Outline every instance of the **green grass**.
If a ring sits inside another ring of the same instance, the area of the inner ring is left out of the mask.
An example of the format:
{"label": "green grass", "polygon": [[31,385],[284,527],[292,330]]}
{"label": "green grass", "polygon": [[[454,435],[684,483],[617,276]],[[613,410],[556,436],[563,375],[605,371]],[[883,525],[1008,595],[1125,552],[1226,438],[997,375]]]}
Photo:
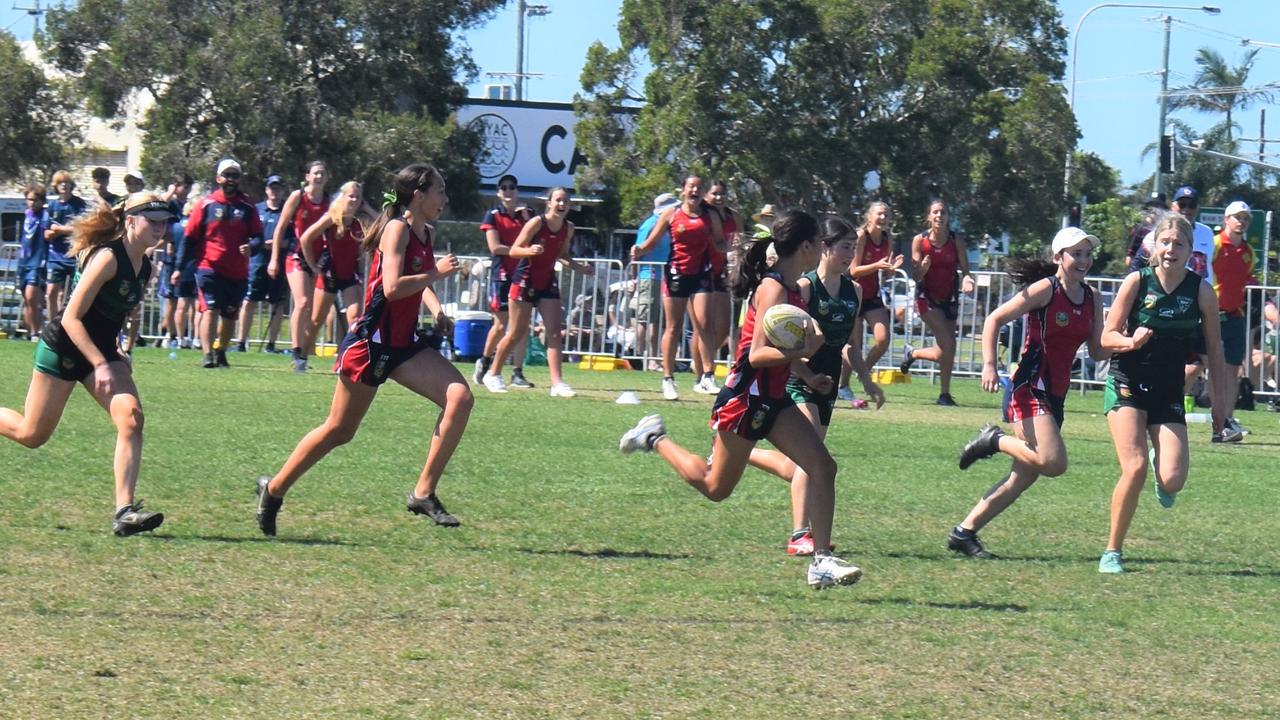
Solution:
{"label": "green grass", "polygon": [[[146,443],[139,494],[168,518],[156,535],[117,540],[109,534],[111,425],[86,393],[77,391],[52,442],[35,452],[0,442],[0,464],[9,469],[0,488],[0,716],[19,718],[148,717],[516,718],[755,717],[1263,717],[1280,713],[1280,626],[1276,622],[1280,556],[1275,539],[1277,416],[1240,413],[1254,432],[1240,447],[1210,446],[1205,425],[1192,425],[1192,477],[1173,511],[1144,494],[1126,549],[1130,574],[1109,578],[1096,573],[1117,467],[1096,394],[1070,397],[1065,431],[1073,467],[1060,479],[1042,481],[982,535],[1002,560],[984,563],[951,558],[943,546],[946,532],[1008,465],[990,460],[960,474],[955,453],[978,425],[996,418],[997,399],[966,379],[955,386],[959,409],[937,409],[927,381],[889,387],[890,404],[878,413],[838,410],[828,441],[840,465],[836,537],[844,555],[867,571],[860,585],[816,594],[804,585],[803,563],[781,552],[790,519],[784,484],[751,470],[731,499],[716,506],[688,488],[654,455],[620,456],[616,440],[642,413],[662,411],[675,437],[693,449],[709,448],[708,399],[686,391],[680,403],[662,403],[656,374],[568,372],[579,398],[552,400],[544,368],[529,371],[539,389],[494,397],[481,390],[466,437],[439,491],[464,526],[446,531],[406,512],[402,500],[419,472],[437,410],[427,402],[389,384],[352,444],[336,451],[296,485],[281,514],[279,538],[263,539],[253,523],[253,479],[276,470],[298,439],[325,415],[335,379],[322,373],[293,376],[284,357],[233,354],[231,371],[203,371],[191,350],[172,363],[163,350],[139,349],[135,371],[146,411]],[[30,371],[31,345],[5,341],[0,349],[0,406],[21,407]],[[623,389],[640,390],[642,408],[611,403]]]}

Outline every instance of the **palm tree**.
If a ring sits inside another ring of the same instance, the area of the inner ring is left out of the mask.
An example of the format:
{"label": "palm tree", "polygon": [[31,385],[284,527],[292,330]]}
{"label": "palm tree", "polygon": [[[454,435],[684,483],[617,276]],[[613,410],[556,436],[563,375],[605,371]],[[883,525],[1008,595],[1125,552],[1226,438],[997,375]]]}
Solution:
{"label": "palm tree", "polygon": [[1169,109],[1174,110],[1189,108],[1203,112],[1225,115],[1226,140],[1231,141],[1233,124],[1232,114],[1237,108],[1243,110],[1257,102],[1271,102],[1275,91],[1280,85],[1271,83],[1252,89],[1245,86],[1258,49],[1252,49],[1244,53],[1241,64],[1230,68],[1225,59],[1213,49],[1205,47],[1198,51],[1196,61],[1199,68],[1191,85],[1174,89],[1169,92]]}

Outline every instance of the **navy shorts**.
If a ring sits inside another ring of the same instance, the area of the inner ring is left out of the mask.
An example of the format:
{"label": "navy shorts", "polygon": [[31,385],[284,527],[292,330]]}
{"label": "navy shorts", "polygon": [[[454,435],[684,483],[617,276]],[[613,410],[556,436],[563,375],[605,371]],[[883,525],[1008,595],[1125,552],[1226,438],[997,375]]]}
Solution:
{"label": "navy shorts", "polygon": [[46,288],[46,268],[43,266],[36,265],[28,267],[19,266],[17,271],[18,279],[18,288],[19,292],[24,291],[27,286],[35,286],[41,289]]}
{"label": "navy shorts", "polygon": [[46,279],[49,285],[54,285],[63,284],[71,279],[75,275],[76,265],[74,259],[67,261],[49,261],[46,267]]}
{"label": "navy shorts", "polygon": [[545,288],[540,289],[525,285],[514,285],[513,283],[509,295],[510,299],[528,303],[535,304],[542,300],[552,299],[557,300],[561,299],[560,291],[557,284],[553,284]]}
{"label": "navy shorts", "polygon": [[508,278],[501,278],[498,273],[493,273],[489,279],[488,288],[488,302],[489,310],[494,313],[507,311],[509,308],[509,298],[511,286],[511,280]]}
{"label": "navy shorts", "polygon": [[672,266],[668,264],[664,273],[663,286],[663,293],[664,297],[687,299],[696,294],[711,291],[711,280],[709,271],[703,271],[696,274],[681,274]]}
{"label": "navy shorts", "polygon": [[199,291],[200,311],[216,310],[222,317],[234,317],[238,312],[248,289],[248,280],[233,280],[208,269],[197,269],[196,282]]}
{"label": "navy shorts", "polygon": [[271,278],[264,267],[252,271],[249,281],[245,299],[252,302],[266,302],[272,305],[284,302],[289,296],[286,274],[278,273],[277,278]]}

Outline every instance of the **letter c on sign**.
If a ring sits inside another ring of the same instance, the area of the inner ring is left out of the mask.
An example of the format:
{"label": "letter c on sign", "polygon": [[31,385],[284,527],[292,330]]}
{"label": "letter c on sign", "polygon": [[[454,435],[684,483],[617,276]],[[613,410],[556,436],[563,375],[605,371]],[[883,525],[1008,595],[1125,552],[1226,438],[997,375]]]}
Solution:
{"label": "letter c on sign", "polygon": [[542,138],[540,150],[541,160],[545,169],[552,173],[558,174],[564,171],[566,165],[563,161],[557,160],[553,161],[548,154],[548,147],[552,137],[557,137],[563,139],[567,137],[567,131],[563,126],[556,124],[547,128]]}

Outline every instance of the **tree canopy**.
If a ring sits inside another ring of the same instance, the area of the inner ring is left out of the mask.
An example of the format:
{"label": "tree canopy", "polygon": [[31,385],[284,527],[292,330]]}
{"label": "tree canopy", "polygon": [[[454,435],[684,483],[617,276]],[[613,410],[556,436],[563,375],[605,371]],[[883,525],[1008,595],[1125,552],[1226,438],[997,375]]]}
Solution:
{"label": "tree canopy", "polygon": [[158,177],[180,170],[208,179],[219,156],[237,156],[247,172],[262,177],[275,171],[297,179],[306,160],[324,158],[335,178],[353,177],[380,186],[386,171],[411,160],[431,159],[449,176],[451,188],[462,202],[476,186],[469,135],[451,122],[450,112],[465,96],[465,88],[454,78],[475,76],[467,51],[454,40],[456,31],[488,17],[504,0],[420,0],[411,4],[386,0],[229,0],[212,4],[183,0],[82,0],[73,6],[50,10],[41,45],[48,59],[74,79],[88,110],[103,118],[114,118],[131,92],[145,91],[156,101],[141,126],[145,132],[143,170]]}
{"label": "tree canopy", "polygon": [[0,149],[0,180],[26,181],[34,177],[48,177],[63,158],[64,152],[76,135],[75,129],[62,120],[69,106],[59,89],[46,78],[42,69],[24,58],[21,47],[11,34],[0,30]]}
{"label": "tree canopy", "polygon": [[[620,48],[591,47],[583,72],[577,135],[593,160],[583,179],[614,201],[622,220],[634,221],[646,213],[654,193],[671,189],[684,173],[696,171],[725,179],[744,205],[764,202],[850,214],[872,199],[887,199],[900,214],[899,231],[912,231],[933,196],[946,198],[970,234],[1007,231],[1017,235],[1046,239],[1062,213],[1062,164],[1078,133],[1060,84],[1066,39],[1055,4],[1047,0],[749,0],[741,2],[624,0],[619,25]],[[644,101],[628,134],[609,109],[630,101]],[[638,59],[643,52],[653,69],[637,88]],[[871,172],[879,177],[879,187],[866,187]]]}

